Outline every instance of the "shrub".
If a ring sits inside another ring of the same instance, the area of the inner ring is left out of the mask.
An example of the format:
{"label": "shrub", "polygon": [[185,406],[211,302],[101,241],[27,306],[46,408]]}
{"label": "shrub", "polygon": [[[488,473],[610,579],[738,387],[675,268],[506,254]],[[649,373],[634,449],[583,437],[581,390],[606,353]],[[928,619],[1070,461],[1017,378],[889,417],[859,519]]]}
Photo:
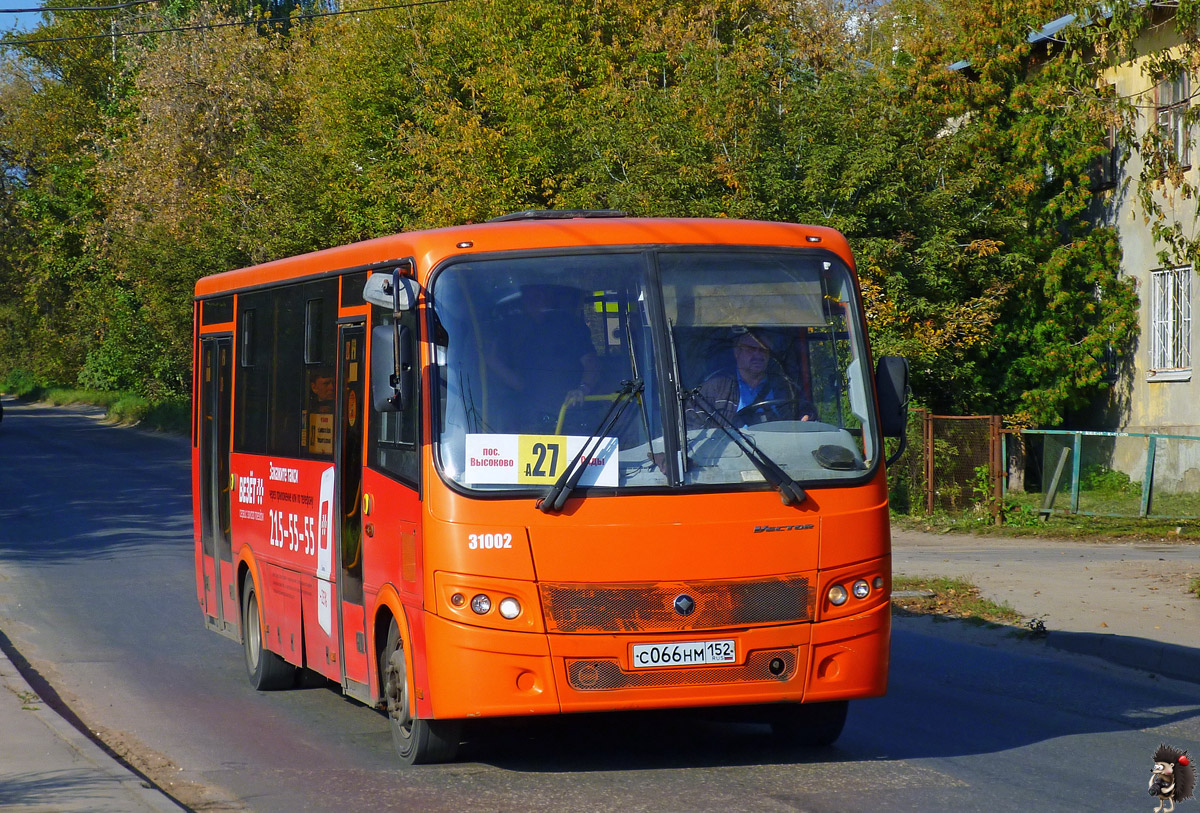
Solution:
{"label": "shrub", "polygon": [[1101,465],[1088,465],[1083,467],[1080,472],[1079,489],[1087,491],[1097,491],[1115,494],[1131,494],[1140,493],[1141,489],[1140,483],[1133,482],[1128,475],[1122,472],[1110,469]]}
{"label": "shrub", "polygon": [[46,384],[33,373],[23,369],[13,369],[0,382],[0,390],[18,397],[25,397],[36,396]]}

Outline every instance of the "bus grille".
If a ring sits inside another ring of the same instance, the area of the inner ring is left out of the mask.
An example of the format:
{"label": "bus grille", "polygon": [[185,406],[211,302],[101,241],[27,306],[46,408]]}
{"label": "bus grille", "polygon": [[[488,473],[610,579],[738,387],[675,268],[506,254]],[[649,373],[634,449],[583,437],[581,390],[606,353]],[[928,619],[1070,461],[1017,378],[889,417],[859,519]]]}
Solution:
{"label": "bus grille", "polygon": [[[608,660],[567,660],[566,665],[569,684],[574,690],[591,691],[688,685],[705,685],[731,683],[787,681],[795,674],[797,659],[796,648],[752,652],[744,665],[735,666],[713,666],[689,668],[678,667],[652,670],[623,671],[617,662]],[[777,659],[783,663],[782,672],[776,664],[777,675],[771,672],[771,662]]]}
{"label": "bus grille", "polygon": [[[774,579],[593,585],[542,583],[540,590],[548,630],[560,632],[653,632],[788,623],[811,620],[813,596],[808,578],[794,575]],[[694,601],[694,610],[686,616],[676,611],[676,598],[687,596]]]}

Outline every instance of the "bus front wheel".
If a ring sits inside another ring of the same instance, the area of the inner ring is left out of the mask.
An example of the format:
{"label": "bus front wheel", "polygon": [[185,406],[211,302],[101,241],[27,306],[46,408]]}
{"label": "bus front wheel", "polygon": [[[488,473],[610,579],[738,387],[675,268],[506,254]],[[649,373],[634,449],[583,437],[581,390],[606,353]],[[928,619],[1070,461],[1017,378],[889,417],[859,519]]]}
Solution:
{"label": "bus front wheel", "polygon": [[771,721],[772,733],[779,742],[792,746],[828,746],[838,739],[844,727],[848,710],[848,700],[816,703],[782,705],[774,709]]}
{"label": "bus front wheel", "polygon": [[277,654],[264,647],[260,620],[259,605],[253,578],[248,572],[244,580],[242,594],[242,632],[246,665],[250,683],[257,690],[263,691],[290,688],[294,683],[297,669]]}
{"label": "bus front wheel", "polygon": [[380,657],[380,672],[383,692],[395,750],[405,765],[427,764],[454,760],[457,753],[461,726],[458,721],[438,721],[422,719],[413,716],[410,711],[411,694],[405,652],[396,621],[390,623],[386,645]]}

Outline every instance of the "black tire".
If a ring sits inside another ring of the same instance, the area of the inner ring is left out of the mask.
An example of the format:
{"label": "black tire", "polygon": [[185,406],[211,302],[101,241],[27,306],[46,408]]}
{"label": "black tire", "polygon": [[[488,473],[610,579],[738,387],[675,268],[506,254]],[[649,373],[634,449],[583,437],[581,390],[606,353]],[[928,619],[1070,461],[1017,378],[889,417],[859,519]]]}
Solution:
{"label": "black tire", "polygon": [[253,579],[248,573],[244,580],[242,592],[242,633],[246,666],[250,684],[257,690],[264,691],[290,688],[294,685],[297,673],[296,667],[286,661],[280,656],[264,647],[258,602]]}
{"label": "black tire", "polygon": [[405,653],[396,622],[393,620],[390,625],[385,646],[380,656],[380,678],[395,751],[404,765],[428,764],[455,760],[459,746],[461,721],[426,720],[413,717],[409,711],[410,691]]}
{"label": "black tire", "polygon": [[774,709],[771,720],[772,733],[780,743],[792,746],[805,746],[818,747],[829,746],[838,739],[844,727],[849,705],[848,701],[833,701],[829,702],[789,705],[782,705]]}

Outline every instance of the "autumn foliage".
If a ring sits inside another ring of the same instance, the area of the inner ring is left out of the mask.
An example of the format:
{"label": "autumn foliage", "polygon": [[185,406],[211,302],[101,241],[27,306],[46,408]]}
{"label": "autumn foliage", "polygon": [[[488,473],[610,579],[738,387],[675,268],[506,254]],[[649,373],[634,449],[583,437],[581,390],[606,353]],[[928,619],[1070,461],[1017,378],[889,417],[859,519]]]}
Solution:
{"label": "autumn foliage", "polygon": [[1003,412],[1026,424],[1056,424],[1104,392],[1106,366],[1132,348],[1137,298],[1118,272],[1121,253],[1114,231],[1092,227],[1089,176],[1103,131],[1096,85],[1095,43],[1035,48],[1026,34],[1063,11],[1038,1],[931,4],[908,0],[859,8],[829,0],[589,0],[464,0],[381,10],[353,0],[330,16],[309,16],[325,8],[186,3],[47,17],[0,52],[0,375],[23,369],[49,382],[130,388],[152,395],[185,391],[190,376],[190,288],[202,274],[402,230],[473,221],[528,208],[616,208],[640,215],[737,217],[820,223],[845,231],[856,251],[876,350],[911,358],[916,399],[943,412]]}

